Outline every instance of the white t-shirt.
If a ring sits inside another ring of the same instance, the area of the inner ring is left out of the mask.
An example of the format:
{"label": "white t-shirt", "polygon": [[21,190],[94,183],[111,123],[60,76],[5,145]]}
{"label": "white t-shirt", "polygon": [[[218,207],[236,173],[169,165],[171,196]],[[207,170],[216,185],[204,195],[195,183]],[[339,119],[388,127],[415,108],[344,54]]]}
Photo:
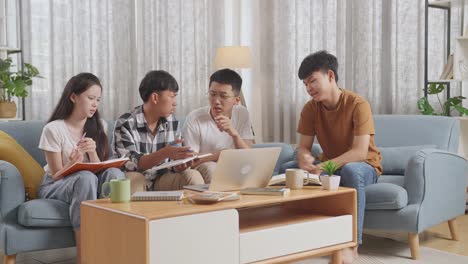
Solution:
{"label": "white t-shirt", "polygon": [[[53,152],[61,152],[62,156],[62,167],[69,161],[69,157],[73,149],[78,143],[78,139],[73,138],[73,137],[67,126],[63,120],[55,120],[45,125],[43,129],[38,147],[43,150]],[[105,133],[107,133],[107,123],[101,119],[101,122],[103,126]],[[50,175],[48,164],[47,163],[44,167],[45,172]],[[84,162],[89,162],[87,155],[84,155]]]}
{"label": "white t-shirt", "polygon": [[[225,149],[234,149],[235,147],[232,137],[226,132],[220,132],[215,122],[210,115],[210,107],[204,107],[192,111],[186,118],[183,128],[184,145],[190,146],[193,151],[201,153],[213,153]],[[241,138],[245,140],[253,140],[252,128],[248,110],[244,107],[239,105],[235,105],[232,110],[231,121],[233,126],[238,132]]]}

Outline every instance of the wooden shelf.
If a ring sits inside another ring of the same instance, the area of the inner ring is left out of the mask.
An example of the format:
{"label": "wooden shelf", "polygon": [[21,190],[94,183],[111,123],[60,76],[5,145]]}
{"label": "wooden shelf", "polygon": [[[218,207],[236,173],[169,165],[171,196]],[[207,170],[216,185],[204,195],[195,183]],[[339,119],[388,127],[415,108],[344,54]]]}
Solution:
{"label": "wooden shelf", "polygon": [[13,47],[1,46],[0,45],[0,50],[5,51],[21,51],[21,49]]}
{"label": "wooden shelf", "polygon": [[313,214],[309,212],[295,208],[282,207],[278,206],[273,206],[269,207],[260,207],[238,210],[239,214],[239,229],[240,233],[244,233],[277,227],[323,219],[333,217],[323,215]]}
{"label": "wooden shelf", "polygon": [[428,83],[444,83],[459,82],[463,80],[455,79],[442,79],[438,80],[428,80]]}
{"label": "wooden shelf", "polygon": [[0,118],[0,122],[4,122],[15,121],[20,121],[23,119],[19,118]]}
{"label": "wooden shelf", "polygon": [[468,38],[466,37],[462,37],[460,38],[456,38],[455,44],[454,47],[454,63],[453,67],[454,71],[453,74],[454,74],[454,78],[459,79],[467,79],[468,77]]}
{"label": "wooden shelf", "polygon": [[451,6],[451,1],[447,0],[442,0],[440,1],[428,1],[428,3],[430,6],[434,6],[447,8]]}

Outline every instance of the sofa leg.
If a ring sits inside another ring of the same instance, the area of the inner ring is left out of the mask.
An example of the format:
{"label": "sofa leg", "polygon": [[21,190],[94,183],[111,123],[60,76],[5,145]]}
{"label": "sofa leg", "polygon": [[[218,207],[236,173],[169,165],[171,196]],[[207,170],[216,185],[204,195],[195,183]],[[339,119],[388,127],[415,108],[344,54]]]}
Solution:
{"label": "sofa leg", "polygon": [[417,233],[409,233],[408,236],[409,243],[411,254],[412,259],[416,260],[419,259],[420,256],[419,251],[419,237]]}
{"label": "sofa leg", "polygon": [[452,239],[452,240],[459,241],[458,230],[456,220],[456,218],[449,220],[448,223]]}
{"label": "sofa leg", "polygon": [[4,255],[3,260],[3,264],[15,264],[16,260],[16,254],[12,255]]}

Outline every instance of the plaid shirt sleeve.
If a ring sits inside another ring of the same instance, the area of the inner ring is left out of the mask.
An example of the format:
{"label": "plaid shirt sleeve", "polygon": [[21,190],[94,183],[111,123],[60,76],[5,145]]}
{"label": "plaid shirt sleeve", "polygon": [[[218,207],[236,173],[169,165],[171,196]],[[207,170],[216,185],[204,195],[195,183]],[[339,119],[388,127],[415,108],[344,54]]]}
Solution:
{"label": "plaid shirt sleeve", "polygon": [[138,166],[140,158],[145,154],[140,152],[139,152],[137,148],[138,142],[137,143],[132,135],[131,130],[129,126],[129,122],[124,119],[118,119],[115,126],[114,133],[114,153],[119,157],[129,157],[130,161],[125,164],[126,170],[131,171],[139,171]]}

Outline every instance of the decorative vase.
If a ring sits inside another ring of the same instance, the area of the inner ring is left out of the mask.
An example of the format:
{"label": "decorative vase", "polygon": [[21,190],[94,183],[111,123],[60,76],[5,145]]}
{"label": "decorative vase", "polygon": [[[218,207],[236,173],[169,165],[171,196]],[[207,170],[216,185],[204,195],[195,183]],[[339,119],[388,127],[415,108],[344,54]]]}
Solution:
{"label": "decorative vase", "polygon": [[0,102],[0,118],[15,118],[16,116],[17,111],[17,107],[15,102]]}
{"label": "decorative vase", "polygon": [[336,175],[329,176],[327,175],[321,175],[320,178],[322,184],[322,188],[325,190],[328,190],[333,191],[338,189],[341,177]]}

